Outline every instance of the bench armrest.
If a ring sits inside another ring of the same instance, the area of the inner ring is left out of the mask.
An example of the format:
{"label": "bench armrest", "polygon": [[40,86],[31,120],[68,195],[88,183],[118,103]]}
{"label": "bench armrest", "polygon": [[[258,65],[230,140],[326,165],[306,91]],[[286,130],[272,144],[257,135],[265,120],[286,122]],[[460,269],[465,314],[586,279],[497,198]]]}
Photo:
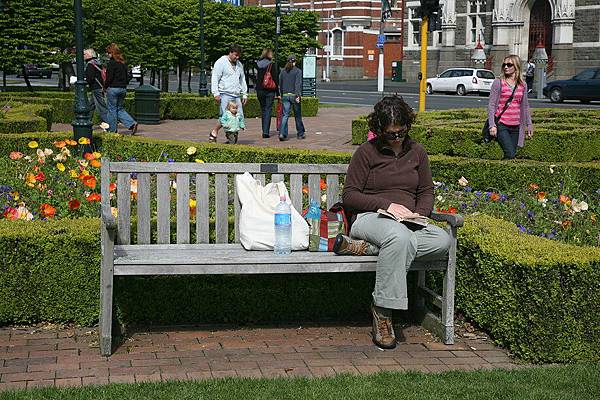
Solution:
{"label": "bench armrest", "polygon": [[443,222],[447,222],[451,226],[455,228],[460,227],[464,225],[464,219],[461,215],[457,214],[452,214],[432,212],[429,217],[435,221]]}
{"label": "bench armrest", "polygon": [[111,214],[102,209],[101,214],[101,219],[104,224],[108,230],[116,230],[117,228],[117,222],[114,216]]}

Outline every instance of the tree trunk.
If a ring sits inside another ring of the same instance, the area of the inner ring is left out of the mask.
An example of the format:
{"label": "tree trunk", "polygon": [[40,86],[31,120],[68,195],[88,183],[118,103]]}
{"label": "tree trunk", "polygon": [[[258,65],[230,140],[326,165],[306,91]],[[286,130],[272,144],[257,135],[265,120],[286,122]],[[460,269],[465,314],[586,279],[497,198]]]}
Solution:
{"label": "tree trunk", "polygon": [[151,72],[150,80],[150,84],[154,86],[155,84],[156,73],[155,69],[152,69]]}
{"label": "tree trunk", "polygon": [[27,72],[25,64],[22,64],[22,69],[23,77],[27,86],[29,91],[33,93],[33,89],[30,82]]}
{"label": "tree trunk", "polygon": [[187,84],[188,88],[188,93],[192,93],[191,83],[192,73],[192,68],[190,65],[188,68],[188,80]]}
{"label": "tree trunk", "polygon": [[179,64],[177,68],[178,68],[178,86],[177,93],[182,93],[182,83],[183,75],[182,77],[183,71],[183,69],[181,64]]}
{"label": "tree trunk", "polygon": [[168,92],[169,90],[169,71],[170,70],[166,69],[162,71],[161,76],[161,91],[164,92]]}

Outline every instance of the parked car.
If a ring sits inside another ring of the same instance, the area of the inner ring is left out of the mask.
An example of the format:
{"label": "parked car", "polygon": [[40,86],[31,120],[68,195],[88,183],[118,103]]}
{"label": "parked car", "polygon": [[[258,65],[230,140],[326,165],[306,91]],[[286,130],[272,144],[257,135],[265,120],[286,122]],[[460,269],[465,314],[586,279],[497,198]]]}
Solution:
{"label": "parked car", "polygon": [[559,103],[565,100],[579,100],[584,103],[596,100],[600,102],[600,67],[583,71],[569,79],[565,80],[558,80],[547,83],[543,90],[544,97],[549,97],[551,102],[555,103]]}
{"label": "parked car", "polygon": [[[25,67],[28,77],[52,78],[52,68],[49,66],[42,66],[34,64],[26,64]],[[22,77],[24,72],[20,69],[17,74],[17,78]]]}
{"label": "parked car", "polygon": [[136,80],[141,83],[142,75],[141,65],[136,65],[131,68],[132,76],[132,78]]}
{"label": "parked car", "polygon": [[495,78],[494,72],[488,70],[471,68],[451,68],[438,75],[434,78],[427,79],[427,93],[432,94],[435,92],[454,92],[459,95],[463,96],[469,93],[476,92],[480,94],[485,93],[489,94],[491,89],[491,85]]}

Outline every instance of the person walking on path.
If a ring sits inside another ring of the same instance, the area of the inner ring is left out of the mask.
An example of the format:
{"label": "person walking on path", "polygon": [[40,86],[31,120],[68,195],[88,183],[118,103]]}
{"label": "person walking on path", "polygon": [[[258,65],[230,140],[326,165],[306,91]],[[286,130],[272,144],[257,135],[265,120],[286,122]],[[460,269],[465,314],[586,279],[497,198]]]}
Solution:
{"label": "person walking on path", "polygon": [[361,145],[352,156],[348,169],[342,196],[344,207],[354,214],[349,237],[339,234],[333,248],[335,253],[343,255],[378,255],[375,285],[372,297],[373,341],[379,348],[390,349],[396,347],[396,339],[392,323],[392,310],[404,310],[408,308],[407,285],[407,271],[414,259],[439,259],[446,255],[450,246],[450,236],[441,228],[435,225],[420,226],[402,223],[378,213],[379,208],[399,218],[429,217],[433,209],[434,199],[434,187],[427,153],[422,145],[412,140],[408,134],[416,116],[408,104],[398,96],[388,96],[379,101],[368,118],[369,129],[375,133],[375,138]]}
{"label": "person walking on path", "polygon": [[101,122],[100,126],[104,129],[108,128],[108,111],[104,93],[104,80],[102,74],[102,67],[97,57],[97,53],[92,48],[84,50],[84,59],[86,62],[86,67],[85,71],[86,81],[92,94],[92,101],[90,101],[91,108],[90,111],[90,119],[91,119],[95,110],[99,115]]}
{"label": "person walking on path", "polygon": [[528,62],[525,75],[526,79],[526,82],[528,90],[527,93],[531,93],[533,91],[533,87],[535,71],[535,65],[530,59]]}
{"label": "person walking on path", "polygon": [[[215,99],[220,105],[219,118],[223,115],[230,101],[237,103],[238,107],[238,112],[243,119],[243,107],[247,103],[248,95],[248,91],[242,63],[239,61],[242,51],[240,45],[234,44],[230,47],[228,54],[219,58],[214,65],[211,78],[211,91]],[[209,142],[216,142],[219,129],[222,127],[219,119],[214,129],[209,133]]]}
{"label": "person walking on path", "polygon": [[269,138],[270,136],[271,117],[274,100],[278,95],[278,86],[276,77],[278,77],[278,67],[272,62],[273,56],[273,51],[267,48],[262,51],[261,59],[257,63],[258,70],[257,72],[256,91],[261,110],[262,134],[262,138]]}
{"label": "person walking on path", "polygon": [[500,79],[497,79],[492,83],[488,106],[488,117],[490,136],[496,138],[504,153],[503,159],[515,159],[517,147],[523,147],[526,134],[529,139],[533,136],[533,129],[527,95],[527,84],[522,80],[521,61],[518,55],[509,55],[503,61]]}
{"label": "person walking on path", "polygon": [[297,139],[305,139],[305,128],[302,120],[301,109],[302,71],[296,67],[296,56],[290,55],[287,60],[285,68],[280,72],[279,79],[279,90],[282,98],[283,112],[279,137],[279,141],[287,140],[288,132],[288,120],[293,106],[294,109]]}
{"label": "person walking on path", "polygon": [[123,53],[115,43],[111,43],[107,48],[106,51],[110,59],[107,66],[106,79],[104,86],[106,90],[108,107],[108,114],[109,132],[118,132],[118,122],[121,121],[131,131],[132,136],[137,132],[138,124],[127,112],[124,108],[124,102],[127,90],[128,78],[128,70]]}

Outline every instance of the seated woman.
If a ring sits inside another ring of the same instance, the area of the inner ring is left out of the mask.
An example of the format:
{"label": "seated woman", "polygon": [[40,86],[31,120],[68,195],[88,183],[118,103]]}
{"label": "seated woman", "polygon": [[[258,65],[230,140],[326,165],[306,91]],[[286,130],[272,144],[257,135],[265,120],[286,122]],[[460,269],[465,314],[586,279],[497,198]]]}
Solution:
{"label": "seated woman", "polygon": [[373,342],[379,347],[387,349],[396,347],[396,339],[392,324],[392,309],[408,309],[406,274],[414,258],[427,259],[439,259],[446,255],[450,246],[450,237],[443,229],[430,224],[425,227],[417,227],[413,224],[405,224],[377,213],[378,208],[385,210],[397,217],[408,218],[420,216],[428,217],[432,211],[434,199],[433,181],[427,154],[423,146],[413,141],[408,134],[415,117],[413,110],[400,97],[390,96],[384,98],[376,104],[368,119],[369,128],[376,136],[358,148],[351,159],[347,172],[343,195],[343,203],[355,216],[350,233],[351,238],[339,234],[333,250],[338,254],[369,255],[378,254],[372,307],[373,323]]}

